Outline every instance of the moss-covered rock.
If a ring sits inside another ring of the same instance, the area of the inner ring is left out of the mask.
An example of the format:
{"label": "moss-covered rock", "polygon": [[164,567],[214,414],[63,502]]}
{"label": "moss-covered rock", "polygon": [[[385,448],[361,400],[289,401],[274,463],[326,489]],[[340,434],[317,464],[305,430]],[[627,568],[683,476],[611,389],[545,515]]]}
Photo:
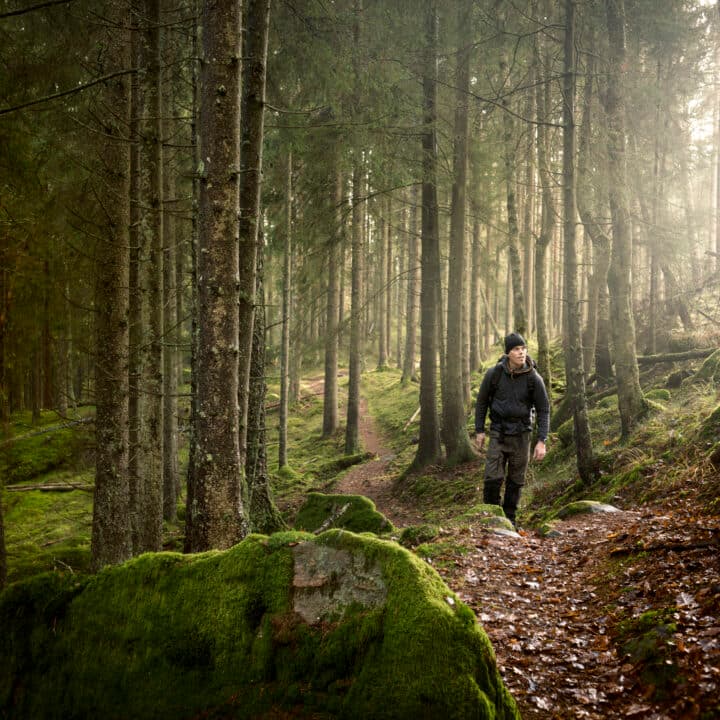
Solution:
{"label": "moss-covered rock", "polygon": [[671,394],[668,389],[662,388],[654,388],[645,393],[644,397],[648,400],[659,402],[669,402],[671,399]]}
{"label": "moss-covered rock", "polygon": [[386,517],[376,510],[374,503],[368,498],[359,495],[327,494],[312,492],[308,494],[306,502],[300,509],[295,520],[296,529],[309,532],[322,531],[333,528],[343,528],[357,533],[370,532],[377,534],[387,533],[393,530],[392,524]]}
{"label": "moss-covered rock", "polygon": [[709,381],[715,383],[720,383],[720,349],[718,349],[709,356],[705,360],[698,371],[693,377],[691,382],[699,380]]}
{"label": "moss-covered rock", "polygon": [[40,720],[68,718],[143,719],[296,717],[300,718],[476,718],[506,720],[520,716],[501,680],[490,643],[469,609],[445,585],[432,568],[395,543],[334,529],[317,537],[302,533],[280,533],[271,537],[252,535],[231,550],[194,556],[165,553],[146,555],[83,580],[49,574],[10,587],[0,598],[0,717]]}
{"label": "moss-covered rock", "polygon": [[711,412],[709,416],[702,421],[699,432],[700,438],[707,441],[711,441],[720,440],[720,405]]}
{"label": "moss-covered rock", "polygon": [[439,537],[441,532],[440,526],[431,524],[423,524],[421,525],[405,527],[400,534],[399,539],[400,544],[406,547],[411,548],[416,547],[421,544],[431,542]]}
{"label": "moss-covered rock", "polygon": [[606,513],[619,512],[619,509],[609,504],[588,500],[582,500],[567,504],[557,512],[557,516],[562,519],[580,514],[589,513]]}

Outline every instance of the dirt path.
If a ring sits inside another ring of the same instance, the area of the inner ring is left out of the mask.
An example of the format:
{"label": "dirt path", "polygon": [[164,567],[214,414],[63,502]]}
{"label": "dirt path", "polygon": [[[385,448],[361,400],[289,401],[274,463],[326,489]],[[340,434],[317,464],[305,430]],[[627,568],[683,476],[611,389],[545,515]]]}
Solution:
{"label": "dirt path", "polygon": [[338,493],[363,495],[371,499],[379,510],[398,528],[422,523],[422,516],[401,503],[392,493],[393,478],[389,470],[389,465],[394,456],[394,452],[386,446],[377,430],[376,426],[368,411],[367,402],[361,397],[359,431],[362,448],[374,455],[375,459],[353,467],[340,479],[336,488]]}
{"label": "dirt path", "polygon": [[[518,702],[523,717],[544,720],[631,718],[637,720],[709,720],[720,717],[720,564],[718,557],[720,518],[697,518],[691,504],[651,510],[580,515],[563,522],[556,537],[543,537],[531,531],[515,535],[496,535],[473,523],[451,531],[443,538],[453,550],[432,562],[450,587],[473,609],[491,640],[506,684]],[[363,403],[360,429],[363,447],[376,455],[376,459],[350,470],[339,483],[338,492],[366,495],[399,527],[421,523],[423,518],[393,495],[389,463],[393,454],[384,444]],[[646,611],[661,612],[669,629],[667,637],[661,636],[644,664],[621,648],[618,633],[619,622],[641,617]],[[640,680],[641,671],[654,660],[653,675]]]}

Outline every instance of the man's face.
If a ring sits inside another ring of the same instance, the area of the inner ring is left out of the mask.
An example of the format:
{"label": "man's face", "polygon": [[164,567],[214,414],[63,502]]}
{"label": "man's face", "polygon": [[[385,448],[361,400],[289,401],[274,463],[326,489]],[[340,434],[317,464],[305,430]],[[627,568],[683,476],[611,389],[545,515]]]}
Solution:
{"label": "man's face", "polygon": [[527,355],[527,347],[523,345],[518,345],[511,349],[508,354],[511,367],[516,368],[522,367],[525,363]]}

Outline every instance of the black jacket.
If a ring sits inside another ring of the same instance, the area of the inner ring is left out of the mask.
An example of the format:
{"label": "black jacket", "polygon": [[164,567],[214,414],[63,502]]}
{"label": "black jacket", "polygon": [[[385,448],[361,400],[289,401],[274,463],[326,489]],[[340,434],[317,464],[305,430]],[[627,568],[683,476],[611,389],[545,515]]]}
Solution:
{"label": "black jacket", "polygon": [[[550,407],[548,395],[542,378],[528,358],[524,367],[516,371],[511,371],[507,356],[503,356],[500,361],[502,372],[493,396],[490,409],[490,429],[509,435],[517,435],[532,430],[532,408],[537,412],[538,440],[546,441],[549,430]],[[488,401],[492,392],[493,377],[495,365],[486,372],[478,392],[475,413],[475,433],[485,432],[485,422],[488,409]],[[532,375],[534,381],[528,382]]]}

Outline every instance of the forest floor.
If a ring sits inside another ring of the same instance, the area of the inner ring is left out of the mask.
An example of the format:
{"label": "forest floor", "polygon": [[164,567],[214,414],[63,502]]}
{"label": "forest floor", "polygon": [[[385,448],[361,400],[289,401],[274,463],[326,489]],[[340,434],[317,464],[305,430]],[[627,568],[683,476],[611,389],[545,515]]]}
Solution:
{"label": "forest floor", "polygon": [[[504,681],[516,700],[523,718],[545,720],[630,718],[638,720],[709,720],[720,717],[720,517],[696,516],[691,496],[632,511],[575,515],[561,524],[555,537],[545,537],[531,530],[499,535],[471,522],[442,529],[445,552],[431,561],[445,581],[475,613],[492,642]],[[424,518],[396,490],[390,467],[392,456],[365,407],[361,408],[361,434],[364,447],[376,458],[352,469],[338,481],[336,492],[366,495],[399,528],[422,523]]]}

